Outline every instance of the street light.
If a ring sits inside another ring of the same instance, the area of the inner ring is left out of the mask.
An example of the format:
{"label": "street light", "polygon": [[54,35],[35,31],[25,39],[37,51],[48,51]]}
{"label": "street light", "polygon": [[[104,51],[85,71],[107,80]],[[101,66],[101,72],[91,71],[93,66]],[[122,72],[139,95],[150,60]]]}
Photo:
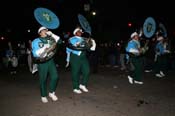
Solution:
{"label": "street light", "polygon": [[131,27],[132,25],[132,23],[130,21],[128,24],[128,27]]}
{"label": "street light", "polygon": [[29,28],[27,31],[28,33],[32,31],[30,30]]}
{"label": "street light", "polygon": [[95,16],[96,14],[95,10],[94,12],[93,10],[92,15]]}
{"label": "street light", "polygon": [[2,36],[1,39],[2,40],[6,39]]}

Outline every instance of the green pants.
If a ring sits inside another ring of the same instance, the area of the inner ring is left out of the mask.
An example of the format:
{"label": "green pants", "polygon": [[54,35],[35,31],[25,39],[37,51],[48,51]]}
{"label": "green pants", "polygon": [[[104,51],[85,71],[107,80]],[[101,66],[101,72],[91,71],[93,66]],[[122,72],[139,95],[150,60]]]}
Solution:
{"label": "green pants", "polygon": [[[80,56],[73,54],[72,53],[70,57],[71,71],[72,75],[73,89],[79,89],[79,84],[81,84],[87,86],[87,85],[89,78],[90,71],[89,64],[88,60],[85,53],[82,52]],[[81,78],[81,73],[82,75],[82,80],[81,80],[80,76]]]}
{"label": "green pants", "polygon": [[138,81],[142,81],[142,78],[143,74],[142,76],[143,66],[143,61],[142,57],[133,57],[130,59],[134,67],[134,69],[131,76],[132,76],[134,80]]}
{"label": "green pants", "polygon": [[157,56],[157,61],[155,63],[155,68],[154,66],[155,73],[160,73],[160,71],[161,71],[165,72],[167,67],[166,63],[167,65],[167,56],[165,55],[160,55],[162,56]]}
{"label": "green pants", "polygon": [[47,96],[47,79],[48,75],[50,77],[49,92],[55,92],[58,80],[58,75],[56,67],[53,59],[50,60],[44,63],[38,64],[39,78],[40,84],[40,88],[41,96],[43,97]]}

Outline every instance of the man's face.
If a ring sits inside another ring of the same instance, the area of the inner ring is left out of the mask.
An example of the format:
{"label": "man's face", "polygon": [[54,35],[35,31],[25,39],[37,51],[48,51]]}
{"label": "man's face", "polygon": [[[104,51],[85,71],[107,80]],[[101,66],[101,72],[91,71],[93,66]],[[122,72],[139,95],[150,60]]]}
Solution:
{"label": "man's face", "polygon": [[134,38],[135,40],[139,40],[139,36],[137,35],[135,35]]}
{"label": "man's face", "polygon": [[38,34],[42,37],[46,37],[47,36],[46,32],[49,30],[45,29],[44,30],[40,30],[42,31]]}
{"label": "man's face", "polygon": [[82,34],[82,32],[81,31],[77,31],[76,34],[76,36],[81,36]]}

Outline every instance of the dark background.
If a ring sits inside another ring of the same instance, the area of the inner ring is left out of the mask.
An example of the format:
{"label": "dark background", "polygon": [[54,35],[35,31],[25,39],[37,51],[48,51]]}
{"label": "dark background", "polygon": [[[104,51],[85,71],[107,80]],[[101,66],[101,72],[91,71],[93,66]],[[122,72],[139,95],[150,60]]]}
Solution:
{"label": "dark background", "polygon": [[[144,21],[147,17],[151,16],[155,19],[157,23],[162,22],[165,26],[168,31],[168,35],[173,35],[174,31],[175,21],[174,23],[175,18],[174,13],[174,6],[171,0],[162,1],[144,0],[136,1],[132,0],[122,0],[118,1],[110,0],[106,1],[98,0],[27,0],[23,1],[19,0],[13,1],[15,0],[2,0],[0,6],[0,12],[1,16],[0,27],[0,36],[4,36],[13,40],[22,40],[33,39],[37,34],[36,32],[40,25],[35,19],[33,13],[35,9],[39,7],[43,7],[47,8],[51,10],[58,16],[60,21],[60,25],[58,29],[52,30],[55,32],[60,34],[68,31],[72,33],[73,30],[79,23],[77,19],[77,14],[80,13],[84,15],[88,20],[92,28],[92,35],[96,37],[98,41],[116,41],[122,38],[128,38],[131,33],[136,30],[143,26]],[[84,10],[84,4],[90,4],[90,11],[86,12]],[[97,15],[92,17],[91,11],[96,11]],[[128,22],[132,22],[132,27],[128,27]],[[31,29],[30,33],[26,30]]]}

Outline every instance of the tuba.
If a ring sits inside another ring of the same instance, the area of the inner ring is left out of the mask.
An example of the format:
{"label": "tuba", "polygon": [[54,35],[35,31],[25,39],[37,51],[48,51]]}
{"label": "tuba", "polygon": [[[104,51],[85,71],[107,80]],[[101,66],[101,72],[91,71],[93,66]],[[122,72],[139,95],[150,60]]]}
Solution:
{"label": "tuba", "polygon": [[145,19],[143,26],[143,34],[144,34],[146,38],[150,38],[155,34],[156,30],[156,22],[153,17],[149,17]]}
{"label": "tuba", "polygon": [[91,36],[91,27],[89,23],[85,17],[83,15],[79,14],[78,15],[78,20],[81,26],[85,31],[86,32],[90,34]]}
{"label": "tuba", "polygon": [[144,54],[148,51],[149,47],[149,45],[148,45],[150,41],[150,40],[155,34],[157,28],[156,27],[156,22],[154,18],[152,17],[147,17],[144,22],[142,28],[140,28],[139,35],[141,38],[143,35],[147,38],[143,41],[144,45],[140,48],[142,49],[140,49],[142,54]]}
{"label": "tuba", "polygon": [[43,26],[49,29],[54,29],[58,28],[60,24],[59,19],[56,15],[55,13],[54,13],[50,10],[49,9],[40,7],[41,8],[36,8],[34,11],[34,16],[38,23]]}
{"label": "tuba", "polygon": [[145,20],[144,24],[143,25],[143,33],[146,38],[151,38],[155,35],[159,35],[160,34],[164,36],[165,37],[167,37],[167,30],[164,24],[160,22],[158,24],[158,20],[157,23],[153,17],[147,17]]}
{"label": "tuba", "polygon": [[79,14],[77,15],[78,19],[78,20],[82,28],[83,28],[84,32],[82,36],[84,41],[80,44],[80,46],[84,46],[85,47],[80,47],[77,49],[81,50],[79,49],[84,50],[91,48],[92,47],[92,43],[91,32],[91,30],[92,32],[91,27],[89,23],[85,17],[81,14]]}
{"label": "tuba", "polygon": [[77,46],[76,47],[72,45],[71,45],[69,42],[68,47],[74,50],[82,51],[87,50],[91,48],[93,44],[92,45],[91,31],[91,27],[89,23],[85,17],[83,15],[79,14],[77,15],[78,19],[78,20],[80,24],[79,28],[82,28],[84,31],[83,36],[82,34],[83,41]]}
{"label": "tuba", "polygon": [[160,22],[159,24],[159,28],[158,33],[161,33],[166,39],[167,35],[167,29],[166,29],[164,24]]}
{"label": "tuba", "polygon": [[[40,7],[41,8],[36,8],[34,11],[34,16],[38,23],[43,26],[49,29],[54,29],[58,28],[60,24],[59,19],[56,15],[57,14],[55,14],[50,10],[49,9]],[[39,48],[40,52],[42,49],[44,52],[39,56],[41,57],[34,57],[32,54],[33,58],[33,61],[36,63],[41,63],[49,60],[54,57],[55,53],[56,55],[57,47],[56,48],[57,44],[56,42],[52,37],[48,36],[47,39],[49,42],[50,40],[50,44],[49,48],[45,48],[44,47],[44,51],[42,47],[40,50]]]}

